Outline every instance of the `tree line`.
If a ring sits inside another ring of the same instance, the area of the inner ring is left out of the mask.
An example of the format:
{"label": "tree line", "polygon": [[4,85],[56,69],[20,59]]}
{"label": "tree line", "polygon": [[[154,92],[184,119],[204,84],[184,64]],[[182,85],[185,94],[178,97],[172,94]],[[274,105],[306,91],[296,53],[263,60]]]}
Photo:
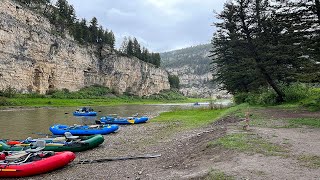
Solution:
{"label": "tree line", "polygon": [[146,48],[141,46],[137,39],[135,38],[132,39],[131,37],[124,37],[124,39],[121,46],[119,50],[120,52],[125,54],[129,56],[133,56],[138,58],[143,61],[146,62],[156,65],[156,67],[160,67],[161,58],[159,53],[155,53],[151,52]]}
{"label": "tree line", "polygon": [[50,0],[15,0],[15,1],[32,9],[42,14],[49,19],[50,23],[54,25],[56,33],[62,36],[64,36],[66,32],[73,36],[76,41],[81,44],[89,44],[98,45],[98,49],[101,46],[108,45],[113,48],[115,44],[115,36],[111,30],[104,29],[101,25],[99,26],[97,18],[93,17],[89,23],[86,19],[80,19],[82,20],[77,19],[75,10],[73,6],[68,4],[67,0],[57,0],[55,4],[56,5],[52,5]]}
{"label": "tree line", "polygon": [[216,16],[220,20],[214,24],[217,30],[212,39],[212,43],[214,47],[212,51],[212,69],[214,78],[218,83],[222,84],[223,88],[234,94],[252,92],[265,88],[271,88],[276,92],[277,98],[277,102],[283,102],[286,96],[281,87],[297,82],[310,83],[320,83],[320,7],[319,0],[308,0],[272,2],[268,0],[234,0],[225,3],[223,11]]}
{"label": "tree line", "polygon": [[[101,52],[104,45],[109,45],[113,49],[115,49],[115,38],[114,34],[111,30],[105,29],[100,25],[99,25],[96,17],[94,17],[88,22],[85,18],[78,20],[75,14],[75,10],[73,6],[68,4],[67,0],[57,0],[53,6],[50,0],[14,0],[17,2],[34,10],[48,18],[51,24],[53,24],[55,28],[54,30],[56,34],[63,36],[67,33],[73,36],[74,40],[83,45],[95,45],[97,48],[97,54],[101,56]],[[125,38],[119,51],[129,56],[134,56],[138,58],[143,61],[156,65],[158,67],[160,67],[160,60],[161,62],[160,54],[151,52],[145,47],[141,47],[139,43],[136,39]]]}

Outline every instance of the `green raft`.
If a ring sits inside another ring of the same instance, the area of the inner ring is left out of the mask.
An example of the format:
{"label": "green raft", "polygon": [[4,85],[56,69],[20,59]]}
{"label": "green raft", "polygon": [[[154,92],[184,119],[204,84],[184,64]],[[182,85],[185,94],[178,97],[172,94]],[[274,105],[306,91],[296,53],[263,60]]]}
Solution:
{"label": "green raft", "polygon": [[[103,136],[99,134],[100,135],[84,136],[80,136],[76,139],[70,142],[61,140],[62,141],[46,141],[46,145],[44,149],[44,151],[56,151],[54,152],[67,151],[78,152],[88,150],[94,148],[98,146],[104,142],[104,138]],[[12,146],[8,145],[5,141],[0,141],[0,151],[19,151],[31,148],[32,147],[31,143],[27,143],[17,144]]]}

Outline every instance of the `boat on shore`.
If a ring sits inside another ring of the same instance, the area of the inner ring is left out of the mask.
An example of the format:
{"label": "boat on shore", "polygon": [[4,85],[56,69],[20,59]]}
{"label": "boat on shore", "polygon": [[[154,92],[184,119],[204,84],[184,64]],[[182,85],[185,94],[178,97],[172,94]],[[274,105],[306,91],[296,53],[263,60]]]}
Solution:
{"label": "boat on shore", "polygon": [[27,138],[26,140],[16,141],[0,141],[0,151],[19,151],[28,149],[32,148],[34,143],[36,143],[36,141],[42,140],[46,141],[46,145],[44,149],[42,150],[49,151],[53,151],[57,152],[66,151],[78,152],[87,150],[92,149],[98,146],[104,142],[104,138],[102,135],[98,134],[99,135],[83,136],[71,136],[67,137],[45,138],[33,139]]}
{"label": "boat on shore", "polygon": [[146,116],[136,117],[123,117],[121,118],[115,117],[112,115],[108,115],[110,116],[104,116],[100,118],[100,121],[96,121],[96,124],[128,124],[135,124],[144,123],[148,121],[150,119]]}
{"label": "boat on shore", "polygon": [[68,151],[60,152],[46,151],[42,151],[44,148],[46,143],[42,140],[43,141],[37,141],[35,149],[28,149],[24,151],[7,151],[0,153],[0,177],[23,177],[36,175],[45,173],[61,168],[65,166],[75,159],[75,153]]}
{"label": "boat on shore", "polygon": [[64,135],[64,133],[69,132],[73,135],[92,135],[99,134],[104,135],[115,132],[116,131],[120,128],[119,127],[118,125],[77,125],[71,126],[59,124],[57,124],[52,126],[48,129],[55,135]]}

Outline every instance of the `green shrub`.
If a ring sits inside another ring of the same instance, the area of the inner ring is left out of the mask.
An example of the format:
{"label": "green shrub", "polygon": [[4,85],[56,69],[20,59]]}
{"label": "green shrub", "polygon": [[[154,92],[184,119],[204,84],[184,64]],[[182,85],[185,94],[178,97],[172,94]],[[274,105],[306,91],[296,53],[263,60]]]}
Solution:
{"label": "green shrub", "polygon": [[306,84],[298,83],[294,83],[296,84],[292,84],[289,86],[283,86],[283,88],[282,88],[285,94],[285,102],[294,103],[294,102],[298,102],[311,96],[312,96],[312,88],[308,87]]}
{"label": "green shrub", "polygon": [[8,106],[15,105],[9,101],[8,100],[6,97],[1,97],[0,95],[0,106]]}
{"label": "green shrub", "polygon": [[310,92],[311,95],[307,98],[301,102],[303,106],[307,107],[308,108],[313,111],[317,111],[320,110],[320,88],[314,88],[310,90],[311,94]]}
{"label": "green shrub", "polygon": [[3,97],[11,98],[15,97],[15,96],[17,93],[16,89],[11,87],[10,85],[9,87],[8,87],[5,89],[1,91],[0,96],[5,96]]}
{"label": "green shrub", "polygon": [[[282,85],[280,86],[285,95],[284,100],[287,103],[297,103],[306,99],[310,98],[310,99],[307,104],[306,102],[305,104],[313,107],[317,107],[319,106],[316,94],[320,94],[320,93],[318,93],[310,87],[304,84],[298,83],[294,84],[288,85]],[[260,91],[245,93],[239,93],[234,96],[234,100],[236,104],[247,103],[251,105],[276,105],[277,101],[276,102],[277,95],[272,88],[265,88],[263,89],[258,90]]]}
{"label": "green shrub", "polygon": [[248,96],[248,93],[238,93],[234,95],[234,101],[236,104],[240,104],[245,103]]}
{"label": "green shrub", "polygon": [[65,99],[95,99],[102,98],[112,92],[111,91],[109,88],[101,86],[95,85],[94,86],[86,87],[83,88],[78,91],[75,92],[71,92],[67,89],[57,90],[49,92],[53,98]]}
{"label": "green shrub", "polygon": [[179,91],[175,90],[165,90],[163,91],[158,94],[151,95],[146,97],[142,97],[145,99],[162,100],[184,100],[187,98],[183,96]]}

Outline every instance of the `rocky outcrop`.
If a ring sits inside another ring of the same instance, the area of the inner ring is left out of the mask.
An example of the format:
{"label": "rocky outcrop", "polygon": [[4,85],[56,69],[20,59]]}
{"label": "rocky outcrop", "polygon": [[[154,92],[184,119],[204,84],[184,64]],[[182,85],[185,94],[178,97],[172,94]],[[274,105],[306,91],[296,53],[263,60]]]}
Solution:
{"label": "rocky outcrop", "polygon": [[54,89],[61,89],[65,88],[71,91],[76,91],[83,87],[95,84],[106,86],[119,93],[127,92],[136,95],[143,96],[157,93],[165,89],[169,89],[168,75],[166,71],[155,66],[141,61],[135,58],[131,58],[118,55],[107,46],[103,51],[103,60],[96,57],[93,47],[82,46],[78,45],[71,37],[62,38],[52,34],[52,28],[47,19],[29,10],[23,8],[9,0],[2,0],[0,7],[0,89],[4,89],[10,86],[21,92],[35,92],[44,93],[49,90]]}
{"label": "rocky outcrop", "polygon": [[219,85],[212,82],[213,78],[212,73],[210,70],[210,66],[211,59],[208,57],[213,47],[209,44],[203,44],[205,45],[200,45],[172,51],[163,53],[161,55],[162,63],[167,71],[172,75],[178,75],[180,82],[180,87],[179,91],[185,95],[189,97],[200,97],[205,98],[214,97],[225,97],[229,96],[226,92],[219,89]]}
{"label": "rocky outcrop", "polygon": [[179,78],[180,83],[180,87],[179,91],[185,95],[185,96],[192,97],[202,97],[204,98],[220,96],[222,95],[222,91],[217,90],[219,89],[212,83],[213,76],[212,78],[212,73],[209,72],[204,74],[199,74],[195,73],[193,68],[187,65],[185,65],[185,66],[177,68],[166,68],[170,75],[177,75]]}

